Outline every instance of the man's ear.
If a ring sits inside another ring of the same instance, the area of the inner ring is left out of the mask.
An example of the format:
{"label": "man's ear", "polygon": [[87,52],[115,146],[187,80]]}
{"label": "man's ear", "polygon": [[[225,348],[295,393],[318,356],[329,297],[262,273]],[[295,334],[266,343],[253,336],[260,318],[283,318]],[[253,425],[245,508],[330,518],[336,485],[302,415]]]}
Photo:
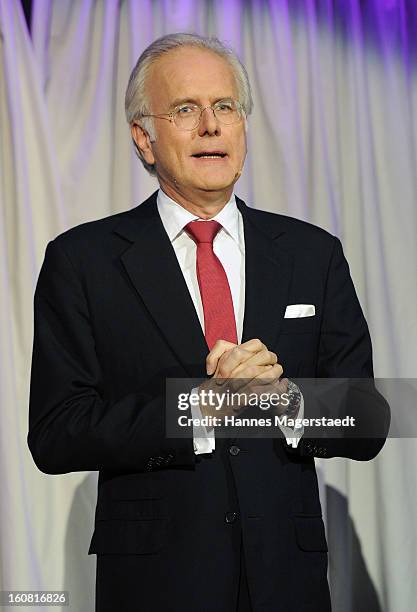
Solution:
{"label": "man's ear", "polygon": [[155,165],[155,160],[152,149],[151,141],[148,133],[141,126],[134,122],[131,126],[131,134],[134,141],[141,152],[146,162],[151,165]]}

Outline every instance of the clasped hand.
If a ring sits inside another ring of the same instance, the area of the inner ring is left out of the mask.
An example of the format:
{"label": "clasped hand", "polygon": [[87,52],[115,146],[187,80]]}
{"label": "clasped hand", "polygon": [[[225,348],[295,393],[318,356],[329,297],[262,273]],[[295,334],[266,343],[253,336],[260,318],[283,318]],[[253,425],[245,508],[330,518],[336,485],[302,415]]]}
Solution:
{"label": "clasped hand", "polygon": [[[258,339],[253,339],[239,345],[223,340],[218,340],[206,358],[207,375],[214,375],[199,386],[199,391],[212,392],[211,397],[219,398],[217,402],[204,402],[200,399],[200,409],[203,416],[216,416],[222,420],[225,416],[235,416],[244,411],[248,406],[244,398],[270,394],[286,394],[288,379],[281,379],[283,372],[283,367],[279,364],[277,355],[271,351]],[[274,407],[274,414],[282,414],[286,406],[278,402]],[[228,402],[220,402],[220,395],[228,392]],[[201,399],[204,394],[200,394]]]}

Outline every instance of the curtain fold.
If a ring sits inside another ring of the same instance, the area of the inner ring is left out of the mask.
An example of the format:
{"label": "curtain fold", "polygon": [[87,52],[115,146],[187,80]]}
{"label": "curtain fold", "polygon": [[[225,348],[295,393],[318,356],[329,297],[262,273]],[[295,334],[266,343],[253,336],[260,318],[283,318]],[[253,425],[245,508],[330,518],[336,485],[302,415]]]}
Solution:
{"label": "curtain fold", "polygon": [[[134,155],[124,113],[124,94],[129,74],[141,51],[155,38],[171,31],[187,31],[218,36],[233,46],[247,66],[253,89],[255,109],[249,120],[249,152],[244,172],[236,187],[236,193],[256,208],[287,214],[318,224],[341,238],[373,339],[376,377],[416,377],[417,350],[416,269],[417,187],[417,6],[404,0],[229,0],[34,0],[30,40],[19,1],[0,0],[0,408],[0,477],[4,484],[0,504],[0,589],[69,589],[72,609],[93,612],[95,558],[86,556],[94,519],[96,474],[83,473],[52,477],[37,472],[26,445],[28,392],[32,335],[32,295],[47,242],[69,227],[135,206],[158,187]],[[362,463],[340,459],[317,461],[330,553],[329,579],[336,612],[407,612],[417,608],[417,597],[413,576],[417,575],[417,532],[414,519],[417,497],[416,440],[389,440],[374,462]]]}

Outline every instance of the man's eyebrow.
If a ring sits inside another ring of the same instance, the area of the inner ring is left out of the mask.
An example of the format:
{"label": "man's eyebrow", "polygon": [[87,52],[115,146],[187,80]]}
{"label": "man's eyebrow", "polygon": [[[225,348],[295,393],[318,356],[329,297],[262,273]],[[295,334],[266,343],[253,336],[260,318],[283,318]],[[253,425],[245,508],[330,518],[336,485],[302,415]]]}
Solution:
{"label": "man's eyebrow", "polygon": [[180,105],[185,103],[189,103],[198,104],[198,103],[195,99],[191,98],[176,98],[170,105],[171,108],[173,108]]}
{"label": "man's eyebrow", "polygon": [[[200,106],[200,104],[197,99],[196,99],[189,97],[187,98],[177,98],[171,103],[170,108],[174,108],[180,105],[188,103],[196,104],[196,105]],[[212,104],[216,104],[218,102],[222,100],[229,100],[233,99],[233,96],[223,96],[216,98],[212,103]]]}

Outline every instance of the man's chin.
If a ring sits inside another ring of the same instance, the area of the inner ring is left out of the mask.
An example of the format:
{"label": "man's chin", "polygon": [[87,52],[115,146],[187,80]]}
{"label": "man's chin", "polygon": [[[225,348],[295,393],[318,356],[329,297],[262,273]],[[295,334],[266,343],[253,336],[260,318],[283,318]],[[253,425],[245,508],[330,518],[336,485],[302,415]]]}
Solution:
{"label": "man's chin", "polygon": [[211,177],[209,178],[205,177],[200,180],[196,186],[200,189],[206,191],[221,192],[229,190],[232,188],[237,179],[241,175],[234,177],[235,176],[221,177]]}

